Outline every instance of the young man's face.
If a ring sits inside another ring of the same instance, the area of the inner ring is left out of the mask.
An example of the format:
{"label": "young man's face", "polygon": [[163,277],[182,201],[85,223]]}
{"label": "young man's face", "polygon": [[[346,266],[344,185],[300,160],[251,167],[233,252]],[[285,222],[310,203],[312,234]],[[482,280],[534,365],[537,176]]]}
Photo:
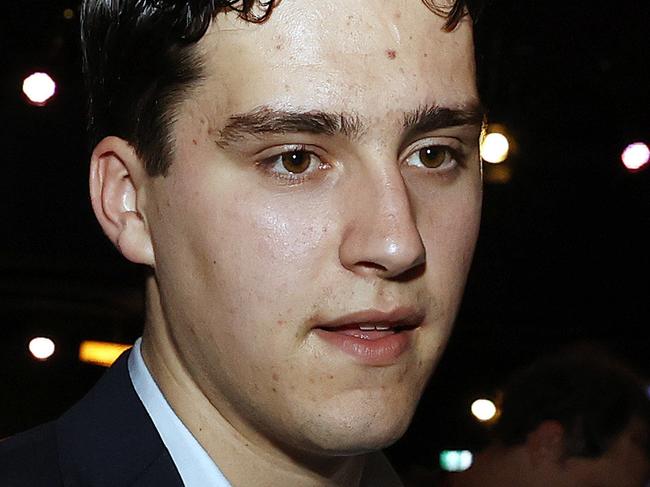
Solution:
{"label": "young man's face", "polygon": [[[447,341],[461,295],[477,235],[481,198],[478,140],[480,130],[470,21],[465,21],[452,33],[442,32],[444,20],[427,9],[421,0],[382,2],[374,0],[353,1],[283,0],[265,24],[244,23],[231,14],[219,16],[198,45],[206,63],[206,78],[179,108],[173,132],[177,152],[167,177],[152,178],[147,187],[146,213],[155,251],[155,273],[165,317],[182,362],[212,404],[248,439],[257,436],[297,451],[331,455],[352,454],[380,448],[396,440],[406,428],[426,382]],[[160,324],[153,323],[148,333],[161,333]]]}

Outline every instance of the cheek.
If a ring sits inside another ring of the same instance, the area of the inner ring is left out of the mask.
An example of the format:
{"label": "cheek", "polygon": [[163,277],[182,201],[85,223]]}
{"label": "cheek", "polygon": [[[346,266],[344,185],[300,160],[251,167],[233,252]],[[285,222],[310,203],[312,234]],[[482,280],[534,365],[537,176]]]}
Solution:
{"label": "cheek", "polygon": [[476,176],[445,187],[423,188],[412,195],[418,227],[426,252],[426,272],[425,276],[428,293],[436,307],[441,321],[451,323],[459,305],[472,259],[479,228],[481,208],[481,193],[480,178]]}
{"label": "cheek", "polygon": [[418,192],[415,198],[416,213],[421,234],[427,253],[427,261],[440,269],[453,268],[453,272],[458,272],[459,267],[465,273],[468,269],[471,261],[480,223],[481,203],[481,193],[480,178],[467,179],[460,184]]}
{"label": "cheek", "polygon": [[292,272],[302,272],[311,268],[320,261],[327,246],[326,241],[328,233],[332,234],[333,222],[326,208],[313,201],[306,201],[287,195],[274,198],[269,204],[261,205],[253,203],[251,207],[257,209],[247,215],[240,215],[242,219],[249,218],[247,224],[250,232],[257,235],[257,249],[265,255],[264,260],[286,269],[285,265],[292,265]]}
{"label": "cheek", "polygon": [[[184,285],[190,295],[199,296],[209,294],[213,309],[228,310],[230,314],[246,314],[252,319],[254,313],[263,307],[276,314],[286,314],[279,305],[293,307],[296,299],[307,299],[311,283],[320,275],[331,258],[336,231],[336,222],[324,194],[304,191],[298,188],[272,192],[264,188],[255,177],[240,177],[231,173],[209,178],[188,171],[176,180],[181,182],[165,192],[174,196],[158,223],[166,228],[160,234],[173,236],[159,251],[166,253],[160,259],[166,266],[175,265],[165,273],[177,279],[179,275],[184,276]],[[290,301],[276,299],[280,291],[293,296]],[[259,303],[251,308],[250,302]]]}

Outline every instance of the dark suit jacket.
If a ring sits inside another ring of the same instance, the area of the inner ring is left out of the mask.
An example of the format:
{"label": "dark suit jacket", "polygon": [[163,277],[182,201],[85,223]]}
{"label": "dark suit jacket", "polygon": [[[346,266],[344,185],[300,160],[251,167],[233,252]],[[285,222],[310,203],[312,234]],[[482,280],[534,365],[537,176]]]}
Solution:
{"label": "dark suit jacket", "polygon": [[129,352],[125,352],[81,401],[74,406],[59,419],[0,442],[0,487],[70,487],[74,486],[111,487],[131,486],[182,487],[183,483],[173,462],[159,435],[136,393],[128,375],[127,361]]}

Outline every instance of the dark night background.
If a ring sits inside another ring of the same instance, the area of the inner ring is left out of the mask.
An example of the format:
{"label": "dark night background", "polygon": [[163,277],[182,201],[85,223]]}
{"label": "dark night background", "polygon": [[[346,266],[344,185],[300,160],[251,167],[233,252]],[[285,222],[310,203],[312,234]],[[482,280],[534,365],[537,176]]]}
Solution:
{"label": "dark night background", "polygon": [[[511,370],[563,345],[585,340],[600,344],[650,377],[650,359],[646,350],[650,315],[650,166],[631,174],[619,161],[625,145],[639,140],[650,144],[650,0],[544,2],[529,0],[492,0],[477,25],[482,92],[492,121],[504,125],[515,146],[505,168],[512,174],[509,182],[490,182],[493,167],[487,167],[483,223],[474,264],[454,335],[405,438],[388,452],[401,469],[417,464],[434,469],[441,448],[474,448],[482,441],[484,428],[471,418],[468,405],[479,396],[492,397]],[[0,269],[0,438],[57,416],[85,393],[105,369],[80,363],[76,356],[80,340],[95,339],[130,343],[140,334],[142,319],[141,269],[127,265],[103,236],[92,214],[87,194],[87,152],[84,133],[84,95],[80,77],[77,16],[67,21],[63,9],[79,6],[74,0],[13,0],[3,5],[0,44],[0,146],[2,151]],[[27,104],[21,92],[22,79],[35,70],[48,71],[58,82],[58,92],[44,108]],[[55,339],[58,349],[50,361],[33,361],[26,347],[29,339],[40,334]]]}

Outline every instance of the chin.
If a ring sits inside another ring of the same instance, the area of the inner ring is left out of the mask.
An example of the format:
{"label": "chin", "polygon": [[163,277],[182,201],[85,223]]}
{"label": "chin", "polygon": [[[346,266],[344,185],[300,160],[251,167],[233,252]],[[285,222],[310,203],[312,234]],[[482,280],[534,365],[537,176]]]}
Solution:
{"label": "chin", "polygon": [[370,414],[364,415],[343,413],[338,417],[332,414],[323,420],[303,430],[311,444],[311,449],[313,453],[330,456],[352,456],[381,450],[391,445],[401,438],[410,424],[412,412],[400,411],[366,411]]}

